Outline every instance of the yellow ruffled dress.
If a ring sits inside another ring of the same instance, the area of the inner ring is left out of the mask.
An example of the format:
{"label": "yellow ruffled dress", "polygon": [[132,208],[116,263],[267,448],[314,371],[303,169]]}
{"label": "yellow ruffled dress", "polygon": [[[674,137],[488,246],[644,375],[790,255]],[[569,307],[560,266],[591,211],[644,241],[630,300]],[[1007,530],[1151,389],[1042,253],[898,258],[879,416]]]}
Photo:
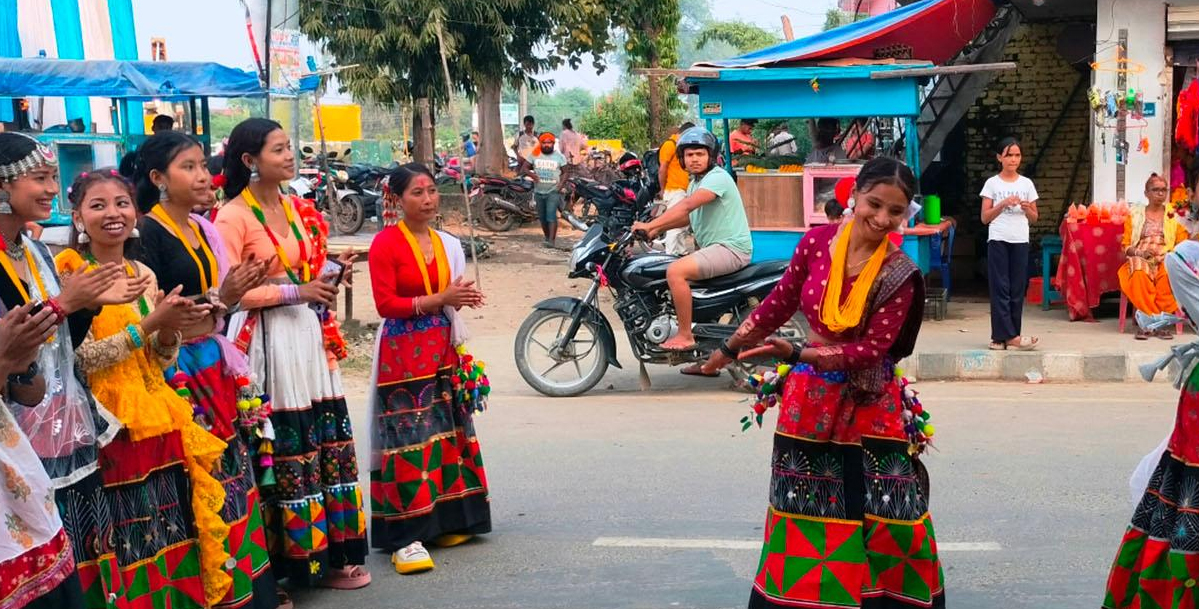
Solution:
{"label": "yellow ruffled dress", "polygon": [[[158,283],[153,281],[143,298],[131,304],[105,306],[94,319],[88,336],[77,352],[94,396],[125,426],[114,442],[100,452],[105,493],[113,503],[115,551],[123,585],[112,585],[132,601],[149,593],[155,599],[187,597],[206,607],[219,602],[233,583],[229,569],[234,563],[223,545],[230,528],[219,515],[225,500],[224,487],[210,474],[227,445],[194,421],[191,405],[165,382],[162,370],[173,363],[179,344],[162,349],[156,335],[142,336],[139,325],[145,313],[152,311]],[[60,274],[70,274],[90,265],[78,252],[68,249],[55,257]],[[152,270],[136,262],[128,262],[127,271],[132,275],[151,274]],[[129,327],[137,330],[144,346],[136,348]],[[145,448],[163,446],[158,454],[147,455]],[[136,516],[146,511],[151,521],[157,520],[161,527]],[[175,491],[181,489],[191,497],[175,497]],[[178,431],[180,448],[170,436]],[[170,479],[179,476],[181,468],[187,481]],[[190,510],[180,505],[189,498]],[[181,574],[200,572],[200,578]],[[198,570],[186,564],[197,561]],[[175,460],[177,452],[183,467]]]}

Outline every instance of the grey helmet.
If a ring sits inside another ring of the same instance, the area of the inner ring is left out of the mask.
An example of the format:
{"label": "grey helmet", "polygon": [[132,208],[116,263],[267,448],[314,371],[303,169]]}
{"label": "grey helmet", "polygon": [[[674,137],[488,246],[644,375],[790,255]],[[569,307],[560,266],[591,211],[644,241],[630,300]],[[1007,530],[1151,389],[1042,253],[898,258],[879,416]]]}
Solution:
{"label": "grey helmet", "polygon": [[711,133],[702,127],[695,126],[685,131],[680,135],[676,145],[676,154],[680,165],[684,165],[684,154],[686,149],[690,148],[701,147],[706,148],[709,152],[709,168],[715,165],[719,149],[719,143],[716,137]]}

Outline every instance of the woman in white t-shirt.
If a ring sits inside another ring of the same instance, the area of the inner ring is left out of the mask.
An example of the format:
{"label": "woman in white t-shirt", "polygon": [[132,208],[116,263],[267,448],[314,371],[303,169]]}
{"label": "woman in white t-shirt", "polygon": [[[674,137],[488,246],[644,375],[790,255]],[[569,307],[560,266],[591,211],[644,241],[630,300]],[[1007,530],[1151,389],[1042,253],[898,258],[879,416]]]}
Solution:
{"label": "woman in white t-shirt", "polygon": [[981,220],[988,226],[988,248],[987,253],[991,308],[991,350],[1015,349],[1030,350],[1036,347],[1039,338],[1021,335],[1022,312],[1027,284],[1030,224],[1038,219],[1036,188],[1032,181],[1018,173],[1022,158],[1020,143],[1014,138],[1003,138],[997,147],[997,159],[1001,166],[1001,172],[987,180],[980,194],[982,198]]}

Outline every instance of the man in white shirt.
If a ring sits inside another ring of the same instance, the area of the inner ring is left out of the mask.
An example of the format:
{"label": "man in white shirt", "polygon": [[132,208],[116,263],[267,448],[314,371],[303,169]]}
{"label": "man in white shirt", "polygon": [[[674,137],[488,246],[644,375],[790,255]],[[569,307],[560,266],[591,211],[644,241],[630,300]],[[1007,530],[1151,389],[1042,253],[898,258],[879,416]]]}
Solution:
{"label": "man in white shirt", "polygon": [[784,122],[776,126],[773,133],[769,139],[767,146],[767,152],[768,156],[782,156],[795,155],[798,150],[797,144],[794,135],[790,134],[788,124]]}

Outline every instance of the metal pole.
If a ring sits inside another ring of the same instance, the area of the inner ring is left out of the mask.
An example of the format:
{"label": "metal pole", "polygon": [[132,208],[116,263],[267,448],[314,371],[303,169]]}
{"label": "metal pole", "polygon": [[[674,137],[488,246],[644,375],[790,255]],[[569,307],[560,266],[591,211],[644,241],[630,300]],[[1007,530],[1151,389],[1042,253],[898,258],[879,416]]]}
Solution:
{"label": "metal pole", "polygon": [[[463,172],[462,189],[466,212],[472,258],[474,264],[475,284],[477,289],[482,290],[481,275],[473,221],[473,217],[467,181]],[[447,88],[447,108],[449,116],[454,117],[454,96],[449,72],[441,23],[440,19],[436,22],[440,56]],[[525,100],[525,87],[522,82],[522,100]]]}
{"label": "metal pole", "polygon": [[[1127,122],[1127,110],[1119,110],[1117,114],[1117,125],[1115,141],[1116,149],[1116,201],[1125,201],[1126,189],[1126,165],[1128,161],[1128,146],[1126,138]],[[1117,95],[1121,97],[1125,96],[1127,89],[1127,56],[1128,30],[1123,28],[1118,31],[1117,66]]]}
{"label": "metal pole", "polygon": [[[293,98],[292,112],[293,118],[292,143],[293,150],[297,149],[301,147],[300,138],[300,115],[301,107],[299,90]],[[301,154],[294,155],[295,168],[298,174],[301,164]]]}

